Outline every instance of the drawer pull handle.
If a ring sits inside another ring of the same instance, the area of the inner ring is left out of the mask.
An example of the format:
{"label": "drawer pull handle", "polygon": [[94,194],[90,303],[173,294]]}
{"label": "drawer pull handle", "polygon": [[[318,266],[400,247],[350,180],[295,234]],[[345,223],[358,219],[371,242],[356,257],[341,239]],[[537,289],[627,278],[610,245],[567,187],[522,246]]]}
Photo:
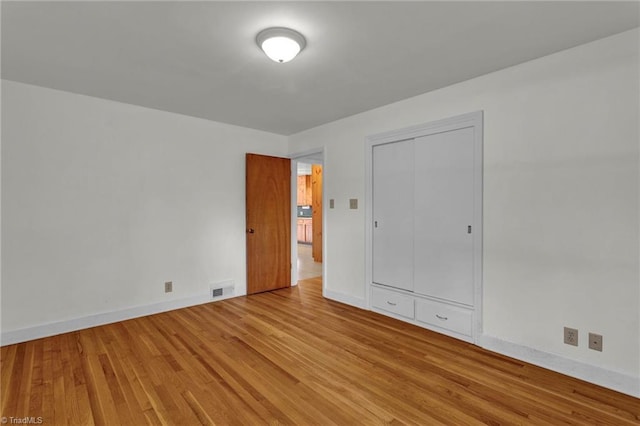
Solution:
{"label": "drawer pull handle", "polygon": [[444,321],[448,320],[448,317],[441,316],[437,314],[435,316],[439,319]]}
{"label": "drawer pull handle", "polygon": [[388,304],[392,306],[396,306],[397,304],[398,303],[393,303],[389,301],[387,301],[387,305]]}

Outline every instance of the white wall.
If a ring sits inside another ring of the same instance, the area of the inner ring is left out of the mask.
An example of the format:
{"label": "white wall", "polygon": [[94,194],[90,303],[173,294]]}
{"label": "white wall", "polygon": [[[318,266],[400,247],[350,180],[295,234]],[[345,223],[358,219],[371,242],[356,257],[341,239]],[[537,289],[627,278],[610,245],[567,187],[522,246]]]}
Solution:
{"label": "white wall", "polygon": [[[175,114],[2,80],[2,331],[5,336],[16,330],[142,306],[205,297],[212,283],[233,279],[236,295],[246,293],[245,266],[245,244],[244,153],[251,152],[278,155],[286,154],[286,137]],[[164,281],[173,281],[173,292],[164,294]]]}
{"label": "white wall", "polygon": [[[290,153],[325,146],[325,188],[327,199],[336,199],[336,209],[326,211],[327,271],[325,278],[328,292],[341,300],[365,302],[364,140],[365,136],[484,109],[484,333],[496,339],[636,378],[640,370],[639,183],[639,35],[638,29],[562,52],[302,132],[289,138]],[[562,344],[564,325],[580,329],[580,347]],[[588,331],[604,334],[604,352],[586,349]],[[360,198],[360,210],[348,210],[348,198]]]}

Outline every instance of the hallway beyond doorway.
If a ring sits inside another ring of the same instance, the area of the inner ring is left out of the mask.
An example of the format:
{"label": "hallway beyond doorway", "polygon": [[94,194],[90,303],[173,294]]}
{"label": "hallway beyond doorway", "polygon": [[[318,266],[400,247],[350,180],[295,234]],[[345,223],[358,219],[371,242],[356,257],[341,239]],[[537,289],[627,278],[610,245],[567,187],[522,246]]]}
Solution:
{"label": "hallway beyond doorway", "polygon": [[315,262],[312,257],[312,249],[311,245],[307,244],[298,244],[298,257],[297,261],[298,271],[298,281],[316,277],[322,276],[322,262]]}

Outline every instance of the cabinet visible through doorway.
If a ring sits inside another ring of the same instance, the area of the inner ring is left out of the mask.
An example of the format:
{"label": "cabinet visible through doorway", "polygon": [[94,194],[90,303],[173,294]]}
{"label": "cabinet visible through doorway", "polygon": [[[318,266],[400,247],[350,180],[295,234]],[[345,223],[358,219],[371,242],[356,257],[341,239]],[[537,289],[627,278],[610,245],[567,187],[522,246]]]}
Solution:
{"label": "cabinet visible through doorway", "polygon": [[311,218],[306,218],[300,219],[300,217],[297,221],[297,239],[299,243],[313,243],[313,226]]}
{"label": "cabinet visible through doorway", "polygon": [[297,177],[297,206],[311,206],[313,202],[313,198],[312,183],[311,175],[301,175]]}

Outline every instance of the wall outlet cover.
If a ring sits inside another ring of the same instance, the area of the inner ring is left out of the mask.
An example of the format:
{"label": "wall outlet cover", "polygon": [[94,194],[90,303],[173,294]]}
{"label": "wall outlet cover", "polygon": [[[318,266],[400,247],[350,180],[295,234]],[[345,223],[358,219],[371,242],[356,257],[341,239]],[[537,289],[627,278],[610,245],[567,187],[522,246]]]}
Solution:
{"label": "wall outlet cover", "polygon": [[565,327],[564,328],[564,343],[569,345],[578,346],[578,330],[573,328]]}
{"label": "wall outlet cover", "polygon": [[602,352],[603,348],[603,336],[599,334],[591,333],[589,333],[589,349],[591,349]]}
{"label": "wall outlet cover", "polygon": [[169,281],[165,282],[165,293],[173,292],[172,291],[172,281]]}

